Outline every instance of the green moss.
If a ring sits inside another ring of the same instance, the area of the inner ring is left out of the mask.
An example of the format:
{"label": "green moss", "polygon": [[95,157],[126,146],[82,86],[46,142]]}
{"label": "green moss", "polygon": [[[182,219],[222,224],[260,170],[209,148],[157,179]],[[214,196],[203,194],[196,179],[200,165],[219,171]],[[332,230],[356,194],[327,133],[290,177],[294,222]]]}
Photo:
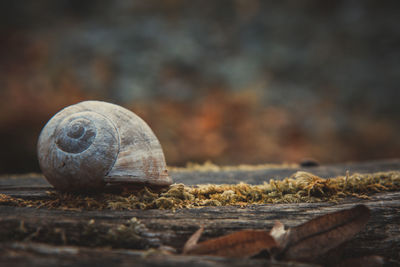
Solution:
{"label": "green moss", "polygon": [[121,195],[111,194],[102,194],[90,196],[86,196],[53,192],[48,192],[48,198],[40,200],[26,200],[15,198],[5,195],[0,195],[0,204],[5,205],[22,206],[69,210],[100,210],[104,209],[119,210],[142,209],[166,209],[189,208],[204,206],[216,206],[235,205],[244,206],[250,204],[285,203],[315,202],[328,201],[338,202],[345,197],[351,196],[361,198],[367,198],[372,194],[380,192],[400,190],[400,172],[392,171],[367,174],[356,174],[324,179],[307,172],[298,172],[290,177],[283,180],[270,180],[261,185],[251,185],[243,183],[231,185],[222,185],[210,184],[206,185],[186,186],[182,184],[174,184],[167,190],[160,192],[154,192],[146,187],[139,191],[133,192],[125,192]]}

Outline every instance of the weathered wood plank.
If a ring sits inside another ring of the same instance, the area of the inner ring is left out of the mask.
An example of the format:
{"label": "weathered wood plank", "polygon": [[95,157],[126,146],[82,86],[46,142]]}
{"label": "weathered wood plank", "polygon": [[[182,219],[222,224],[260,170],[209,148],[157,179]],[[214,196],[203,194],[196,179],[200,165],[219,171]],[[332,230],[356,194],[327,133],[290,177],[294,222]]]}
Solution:
{"label": "weathered wood plank", "polygon": [[52,246],[34,243],[9,243],[7,244],[0,244],[0,250],[4,252],[0,256],[0,266],[11,266],[15,267],[24,266],[72,266],[77,267],[96,266],[100,267],[119,266],[180,266],[185,267],[190,266],[194,267],[203,266],[217,267],[222,266],[230,266],[234,267],[239,266],[260,266],[283,267],[287,266],[298,267],[310,267],[315,265],[300,263],[292,263],[276,262],[260,259],[252,259],[251,261],[244,259],[229,259],[217,257],[205,256],[162,255],[157,251],[140,251],[121,249],[97,248],[72,247],[60,246]]}
{"label": "weathered wood plank", "polygon": [[[194,209],[183,209],[175,211],[163,210],[104,211],[93,211],[77,212],[0,206],[0,237],[2,242],[31,241],[58,245],[93,246],[113,246],[117,248],[129,248],[142,249],[155,248],[161,245],[173,247],[179,252],[187,238],[198,228],[199,224],[205,224],[204,239],[218,236],[241,229],[270,229],[276,219],[288,226],[295,226],[316,216],[351,207],[356,203],[365,203],[372,211],[371,219],[363,231],[343,248],[345,256],[355,256],[373,254],[383,256],[392,261],[400,262],[400,230],[399,226],[400,218],[400,192],[393,193],[377,194],[370,200],[347,200],[340,204],[326,203],[313,203],[262,205],[251,206],[243,208],[233,207],[209,207]],[[106,237],[109,230],[122,224],[132,217],[136,217],[147,229],[138,232],[139,239],[132,241],[122,239],[118,240],[111,240]],[[91,219],[94,219],[93,227],[89,228]]]}
{"label": "weathered wood plank", "polygon": [[[178,255],[187,239],[202,223],[206,228],[201,240],[219,236],[242,229],[270,229],[276,219],[288,226],[295,226],[319,215],[351,207],[362,202],[371,209],[371,218],[365,229],[352,240],[344,245],[340,254],[342,258],[374,254],[382,256],[395,266],[400,263],[400,192],[387,192],[374,195],[369,199],[346,199],[339,203],[311,203],[254,205],[243,207],[228,206],[222,207],[206,207],[191,209],[168,210],[94,211],[68,211],[4,206],[0,206],[0,266],[52,266],[56,265],[73,266],[95,265],[100,266],[142,266],[146,265],[161,266],[185,266],[189,264],[195,266],[260,266],[272,263],[263,259],[233,260],[214,257],[184,256]],[[186,184],[203,183],[236,183],[240,181],[251,183],[262,183],[267,178],[277,178],[289,176],[298,170],[294,169],[270,169],[249,171],[197,172],[171,173],[175,180]],[[52,190],[42,176],[29,175],[22,177],[0,177],[0,193],[29,199],[47,197],[46,190]],[[400,170],[400,160],[332,166],[323,166],[303,169],[324,177],[343,175],[347,169],[353,172],[369,172],[395,170]],[[173,247],[177,254],[167,255],[153,250],[163,246]],[[287,263],[274,263],[270,266],[287,266]],[[134,217],[139,221],[128,221]]]}
{"label": "weathered wood plank", "polygon": [[335,177],[336,176],[345,175],[347,169],[352,173],[369,173],[394,170],[400,170],[400,159],[393,159],[391,160],[386,160],[365,162],[337,164],[331,165],[325,165],[313,167],[300,167],[290,168],[286,167],[282,168],[269,168],[253,170],[232,170],[210,171],[171,172],[171,175],[175,183],[183,183],[188,185],[209,183],[216,184],[234,184],[240,181],[251,184],[260,184],[272,178],[277,179],[282,179],[290,176],[298,171],[306,171],[323,178]]}

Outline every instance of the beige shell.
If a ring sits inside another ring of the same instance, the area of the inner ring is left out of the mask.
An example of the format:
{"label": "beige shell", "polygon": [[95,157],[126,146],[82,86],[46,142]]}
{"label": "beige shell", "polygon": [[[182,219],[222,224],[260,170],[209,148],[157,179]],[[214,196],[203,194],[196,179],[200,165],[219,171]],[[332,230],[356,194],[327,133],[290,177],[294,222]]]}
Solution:
{"label": "beige shell", "polygon": [[173,182],[168,175],[164,155],[160,143],[148,125],[139,117],[132,112],[118,105],[99,101],[86,101],[65,108],[52,117],[43,129],[38,139],[38,154],[39,164],[46,179],[57,189],[67,191],[98,190],[108,183],[113,184],[124,184],[129,183],[138,184],[146,184],[156,186],[168,186]]}

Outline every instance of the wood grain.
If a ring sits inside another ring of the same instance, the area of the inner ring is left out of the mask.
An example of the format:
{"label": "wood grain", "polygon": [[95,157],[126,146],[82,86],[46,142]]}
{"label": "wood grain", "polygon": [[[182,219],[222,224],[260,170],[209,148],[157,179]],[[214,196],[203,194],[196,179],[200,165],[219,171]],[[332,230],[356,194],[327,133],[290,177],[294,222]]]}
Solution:
{"label": "wood grain", "polygon": [[[206,240],[246,229],[270,230],[277,219],[288,227],[294,227],[320,215],[351,208],[358,204],[365,204],[371,211],[370,218],[364,229],[351,240],[343,245],[341,251],[330,257],[344,259],[376,255],[384,257],[390,265],[397,266],[400,262],[400,192],[388,192],[374,195],[369,199],[362,200],[349,198],[339,203],[309,203],[257,205],[242,207],[227,206],[223,207],[205,207],[193,209],[165,210],[95,211],[68,211],[4,206],[0,206],[0,266],[86,266],[90,265],[105,266],[143,266],[147,265],[158,266],[254,266],[311,266],[302,263],[272,262],[262,258],[241,260],[208,256],[179,255],[186,241],[202,224],[206,228],[200,241]],[[0,193],[29,199],[46,197],[46,190],[51,190],[41,176],[27,175],[22,177],[10,176],[0,178]],[[370,163],[370,170],[374,171],[399,170],[399,161],[390,161],[378,166],[392,166],[389,168],[376,169],[375,163]],[[257,175],[248,170],[246,175],[226,178],[226,182],[250,181]],[[205,179],[192,175],[199,184],[216,175],[215,181],[221,181],[222,174],[218,173],[205,174]],[[327,173],[333,176],[337,169],[321,166],[319,170],[325,169]],[[122,229],[128,230],[115,238],[109,233],[117,233]],[[130,224],[129,219],[136,217],[140,225]],[[190,172],[184,175],[190,179]],[[307,170],[314,173],[313,168]],[[345,173],[344,166],[341,171]]]}

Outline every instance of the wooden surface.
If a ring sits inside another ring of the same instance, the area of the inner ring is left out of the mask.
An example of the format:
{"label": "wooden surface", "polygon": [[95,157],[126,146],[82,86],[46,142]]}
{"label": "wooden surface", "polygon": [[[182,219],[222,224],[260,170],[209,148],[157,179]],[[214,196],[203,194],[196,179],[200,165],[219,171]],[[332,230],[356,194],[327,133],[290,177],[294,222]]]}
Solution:
{"label": "wooden surface", "polygon": [[[202,240],[243,229],[270,229],[276,219],[288,226],[295,226],[316,216],[342,209],[346,209],[360,203],[367,205],[371,210],[371,218],[364,230],[340,249],[340,258],[375,254],[385,257],[388,266],[398,266],[400,262],[400,192],[390,192],[373,195],[369,200],[347,199],[339,203],[311,203],[260,205],[241,207],[206,207],[193,209],[167,210],[99,211],[67,211],[5,206],[0,206],[0,266],[112,266],[189,266],[246,266],[250,265],[259,266],[288,266],[290,263],[278,262],[273,263],[261,257],[253,259],[236,260],[205,256],[183,256],[179,255],[185,241],[202,224],[206,227]],[[175,181],[193,184],[210,182],[219,183],[232,183],[242,181],[253,183],[264,182],[266,177],[273,178],[283,177],[294,173],[297,169],[276,169],[249,171],[209,172],[183,172],[171,174]],[[23,176],[5,176],[0,179],[0,193],[25,198],[39,198],[45,196],[45,191],[51,189],[42,176],[27,175]],[[370,172],[394,170],[400,170],[400,160],[305,168],[309,172],[326,177],[344,174],[347,169],[353,172]],[[109,234],[118,232],[122,224],[126,229],[132,226],[133,232],[122,232],[118,239]],[[138,220],[133,223],[128,220],[134,217]],[[167,254],[174,250],[175,254]]]}

